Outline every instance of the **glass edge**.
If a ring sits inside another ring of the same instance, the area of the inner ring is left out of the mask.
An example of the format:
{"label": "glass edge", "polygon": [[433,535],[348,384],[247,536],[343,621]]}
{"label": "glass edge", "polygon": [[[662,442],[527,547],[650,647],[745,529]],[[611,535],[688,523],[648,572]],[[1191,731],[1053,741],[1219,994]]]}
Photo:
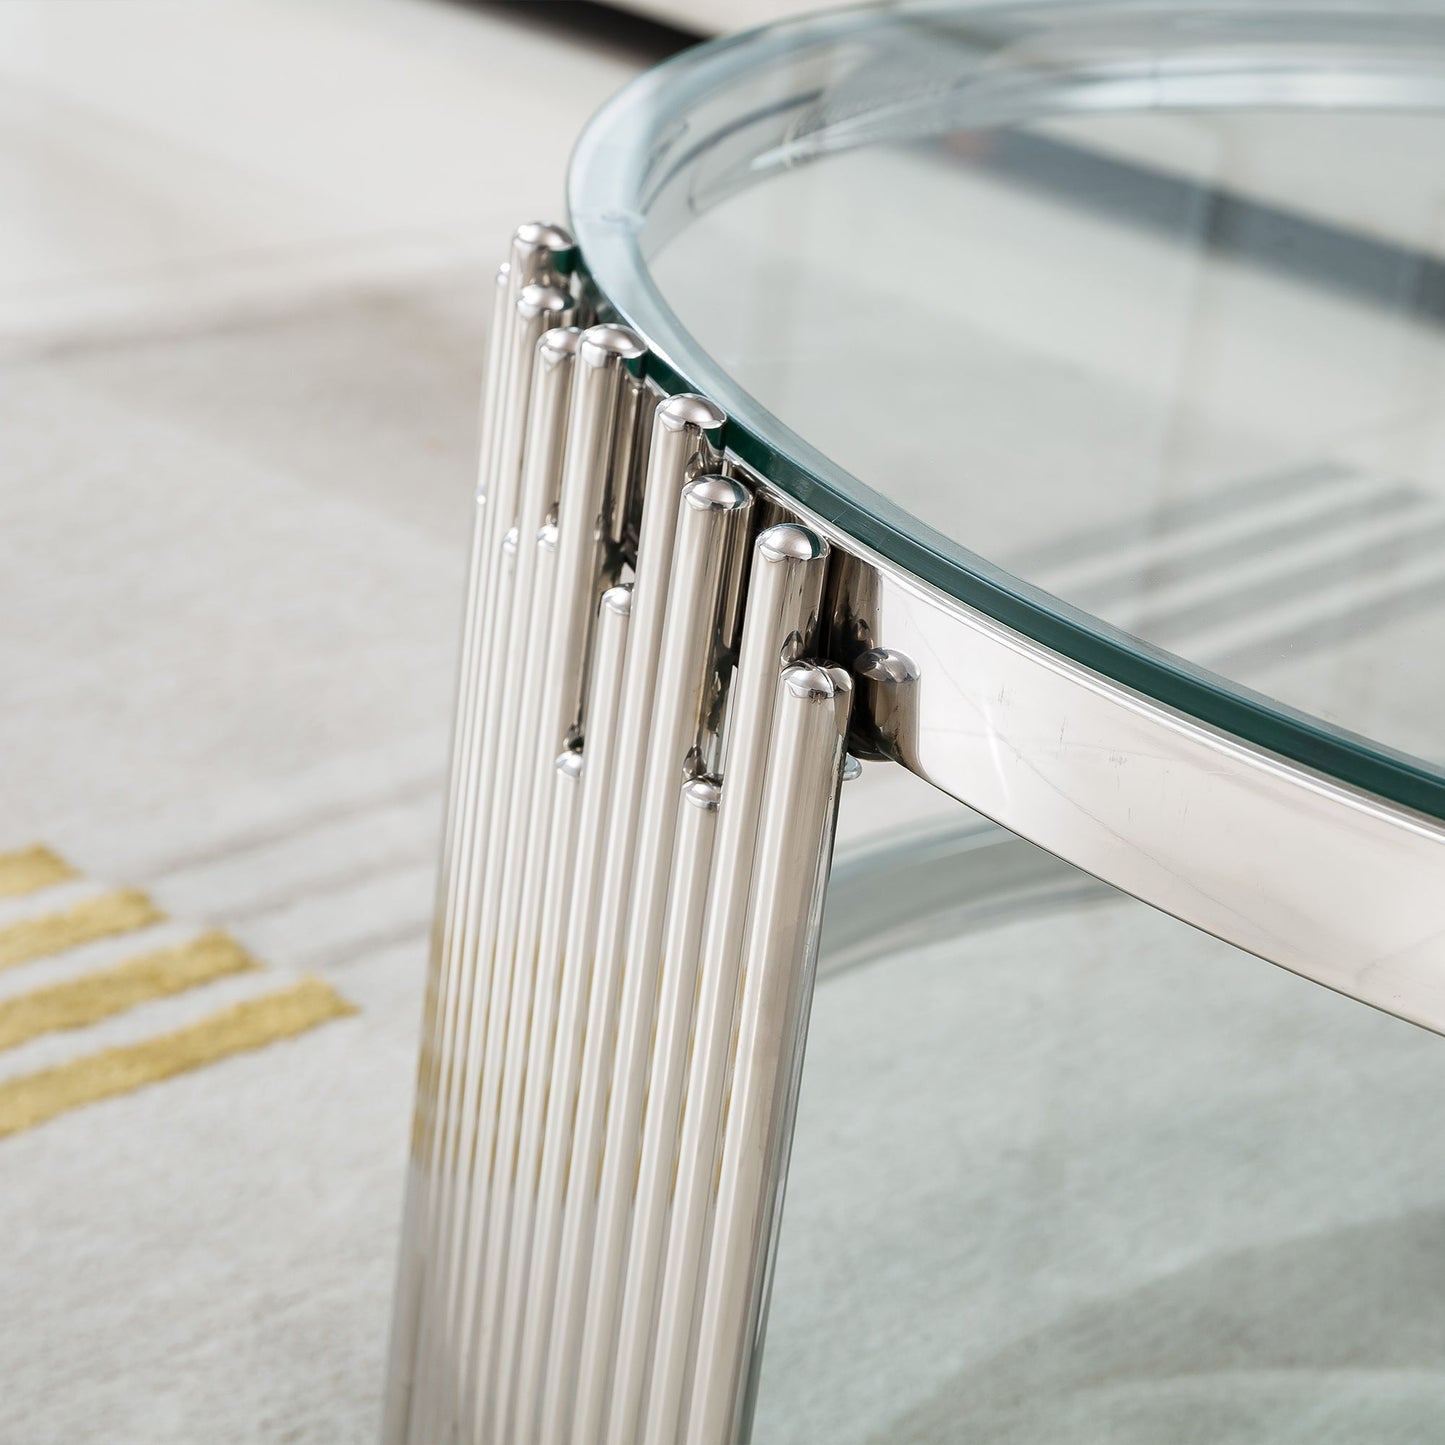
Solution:
{"label": "glass edge", "polygon": [[[604,103],[580,134],[569,162],[566,190],[569,218],[581,252],[579,262],[602,310],[636,330],[647,344],[646,373],[663,391],[703,393],[729,414],[725,443],[749,466],[824,520],[940,592],[1082,666],[1201,722],[1378,797],[1437,819],[1445,819],[1445,769],[1328,723],[1131,636],[988,564],[914,519],[909,532],[870,511],[836,483],[870,496],[874,490],[807,444],[718,368],[657,292],[626,222],[626,204],[607,210],[597,205],[580,173],[608,152],[635,176],[636,157],[626,157],[613,132],[627,130],[626,117],[664,86],[718,58],[731,71],[757,43],[772,49],[801,34],[812,40],[851,29],[866,18],[872,6],[852,6],[731,35],[693,47],[636,77]],[[752,414],[768,418],[764,427],[747,426],[737,418]],[[1020,10],[1046,7],[1025,1]],[[881,510],[895,509],[880,496]]]}

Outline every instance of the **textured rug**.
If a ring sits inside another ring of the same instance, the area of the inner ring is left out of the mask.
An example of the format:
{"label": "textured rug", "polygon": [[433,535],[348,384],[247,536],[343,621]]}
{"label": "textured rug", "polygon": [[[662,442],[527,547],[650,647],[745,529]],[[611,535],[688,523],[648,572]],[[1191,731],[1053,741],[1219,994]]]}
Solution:
{"label": "textured rug", "polygon": [[[183,3],[12,3],[0,14],[0,149],[30,222],[0,248],[0,1434],[5,1445],[359,1443],[377,1431],[459,620],[488,264],[517,218],[554,209],[568,143],[589,110],[640,63],[485,9],[379,0],[302,7],[238,0],[213,22]],[[979,910],[951,932],[828,971],[818,993],[755,1438],[767,1442],[1416,1442],[1436,1437],[1445,1399],[1445,1174],[1435,1118],[1445,1059],[1434,1039],[1304,985],[1136,906],[1074,889],[1026,918]],[[896,794],[870,769],[845,801],[845,842],[940,805],[925,789]],[[485,145],[527,75],[552,80],[529,169]]]}
{"label": "textured rug", "polygon": [[6,688],[0,884],[0,1140],[6,1328],[0,1330],[0,1440],[365,1440],[375,1431],[445,754],[482,318],[466,276],[380,298],[347,299],[228,329],[72,349],[8,365],[0,408],[9,445],[1,495]]}
{"label": "textured rug", "polygon": [[[417,0],[194,6],[169,0],[55,6],[21,0],[0,14],[0,207],[11,221],[0,249],[0,1184],[0,1439],[7,1443],[368,1441],[377,1428],[463,583],[489,268],[520,218],[557,212],[569,144],[591,110],[650,57],[528,17]],[[556,85],[523,157],[496,140],[535,105],[534,77]]]}

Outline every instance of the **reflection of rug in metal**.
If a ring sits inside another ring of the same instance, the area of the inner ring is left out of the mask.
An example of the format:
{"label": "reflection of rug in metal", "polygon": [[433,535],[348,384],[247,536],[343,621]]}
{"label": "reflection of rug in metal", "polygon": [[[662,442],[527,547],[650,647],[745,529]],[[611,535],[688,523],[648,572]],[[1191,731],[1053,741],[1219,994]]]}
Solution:
{"label": "reflection of rug in metal", "polygon": [[170,920],[143,892],[98,888],[45,847],[0,856],[0,1138],[73,1110],[307,1031],[355,1010],[320,978],[302,978],[279,990],[269,988],[275,977],[224,932],[191,930]]}

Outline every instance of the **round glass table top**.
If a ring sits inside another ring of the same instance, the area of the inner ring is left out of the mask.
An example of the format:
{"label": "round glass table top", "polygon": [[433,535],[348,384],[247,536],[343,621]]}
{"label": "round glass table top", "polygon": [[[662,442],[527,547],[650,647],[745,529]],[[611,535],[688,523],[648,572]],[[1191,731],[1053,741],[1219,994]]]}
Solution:
{"label": "round glass table top", "polygon": [[606,304],[647,338],[663,381],[706,393],[730,413],[729,445],[802,504],[919,578],[1082,664],[1211,724],[1410,807],[1445,817],[1445,9],[1322,3],[1145,3],[972,5],[929,3],[836,12],[701,46],[639,78],[597,114],[574,154],[568,200],[584,263]]}

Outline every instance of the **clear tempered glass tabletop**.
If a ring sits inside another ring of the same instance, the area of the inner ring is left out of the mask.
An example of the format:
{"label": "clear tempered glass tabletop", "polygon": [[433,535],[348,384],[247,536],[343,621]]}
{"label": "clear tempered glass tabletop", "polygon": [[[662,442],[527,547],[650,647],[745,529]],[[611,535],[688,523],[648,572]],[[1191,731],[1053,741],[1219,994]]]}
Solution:
{"label": "clear tempered glass tabletop", "polygon": [[731,414],[730,444],[804,504],[920,578],[1085,665],[1202,720],[1408,806],[1445,817],[1445,11],[1329,3],[1146,4],[915,4],[814,18],[704,46],[640,78],[599,114],[580,141],[570,176],[570,209],[585,263],[605,300],[647,337],[666,379],[708,393]]}

